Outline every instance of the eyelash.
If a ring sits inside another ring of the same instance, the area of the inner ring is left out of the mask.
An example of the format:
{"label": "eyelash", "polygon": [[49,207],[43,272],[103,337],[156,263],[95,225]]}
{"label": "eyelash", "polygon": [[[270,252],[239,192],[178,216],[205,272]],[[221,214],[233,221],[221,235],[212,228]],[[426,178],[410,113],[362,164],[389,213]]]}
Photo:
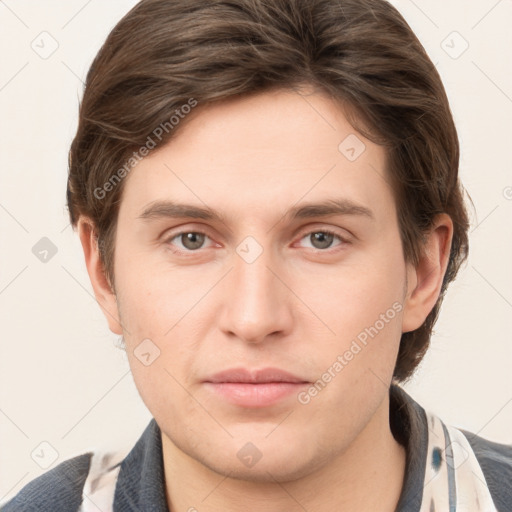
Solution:
{"label": "eyelash", "polygon": [[[204,231],[198,230],[185,230],[173,234],[165,240],[165,243],[169,245],[171,251],[179,255],[188,255],[198,253],[202,248],[194,250],[185,250],[173,248],[171,242],[175,239],[182,236],[184,234],[188,234],[190,233],[203,235],[208,238],[211,238]],[[328,229],[317,229],[305,233],[299,238],[301,240],[315,233],[320,233],[332,235],[340,241],[340,243],[332,247],[324,249],[317,249],[313,248],[314,251],[320,253],[327,253],[331,252],[331,249],[349,244],[350,242],[335,231]]]}

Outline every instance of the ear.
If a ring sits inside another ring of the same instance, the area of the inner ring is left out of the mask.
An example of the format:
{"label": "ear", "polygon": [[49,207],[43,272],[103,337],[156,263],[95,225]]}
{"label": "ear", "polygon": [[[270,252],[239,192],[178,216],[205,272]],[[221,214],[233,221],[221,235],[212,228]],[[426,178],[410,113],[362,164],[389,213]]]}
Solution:
{"label": "ear", "polygon": [[427,235],[418,264],[415,268],[411,263],[407,267],[407,278],[408,284],[402,320],[402,332],[413,331],[421,326],[433,308],[439,296],[449,259],[453,233],[453,223],[449,215],[443,213],[437,216],[431,229]]}
{"label": "ear", "polygon": [[106,277],[103,265],[100,258],[97,235],[94,224],[88,217],[81,216],[77,223],[77,228],[84,253],[86,266],[96,299],[107,320],[110,330],[116,334],[123,335],[123,330],[119,318],[119,314],[116,296],[109,283]]}

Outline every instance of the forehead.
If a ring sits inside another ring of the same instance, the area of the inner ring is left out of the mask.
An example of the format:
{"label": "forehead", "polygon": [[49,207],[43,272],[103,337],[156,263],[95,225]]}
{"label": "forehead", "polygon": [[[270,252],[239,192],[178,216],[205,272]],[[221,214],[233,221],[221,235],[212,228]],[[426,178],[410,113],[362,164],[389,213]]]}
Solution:
{"label": "forehead", "polygon": [[209,207],[221,213],[223,218],[236,220],[242,211],[246,217],[271,222],[277,213],[281,215],[302,201],[309,203],[327,199],[348,199],[367,208],[389,214],[394,205],[385,170],[386,156],[384,149],[358,134],[346,119],[340,106],[321,93],[299,94],[293,91],[273,91],[198,108],[171,140],[140,161],[128,175],[120,210],[134,218],[139,216],[151,202],[170,200]]}

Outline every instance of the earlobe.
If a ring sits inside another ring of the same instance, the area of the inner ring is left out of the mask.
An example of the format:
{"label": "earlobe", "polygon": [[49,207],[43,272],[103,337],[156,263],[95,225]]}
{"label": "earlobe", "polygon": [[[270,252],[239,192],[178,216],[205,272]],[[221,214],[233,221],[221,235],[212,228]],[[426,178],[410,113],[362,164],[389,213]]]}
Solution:
{"label": "earlobe", "polygon": [[96,299],[107,320],[110,329],[113,333],[122,335],[123,331],[119,319],[119,314],[116,296],[109,283],[105,273],[103,264],[100,257],[97,236],[94,224],[89,218],[81,216],[77,223],[77,229],[82,246],[87,270]]}
{"label": "earlobe", "polygon": [[428,315],[435,305],[440,294],[443,281],[449,259],[453,233],[453,223],[450,217],[444,213],[437,216],[433,225],[426,238],[417,267],[407,265],[408,288],[404,304],[404,311],[402,319],[402,332],[409,332],[421,327]]}

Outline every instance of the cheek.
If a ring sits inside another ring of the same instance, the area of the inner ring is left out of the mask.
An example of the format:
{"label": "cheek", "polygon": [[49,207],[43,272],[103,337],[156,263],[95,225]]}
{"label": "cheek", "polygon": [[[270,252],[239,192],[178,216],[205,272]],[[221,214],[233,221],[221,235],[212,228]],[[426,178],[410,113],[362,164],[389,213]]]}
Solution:
{"label": "cheek", "polygon": [[[316,353],[319,368],[329,369],[336,360],[341,363],[336,368],[352,381],[358,379],[371,370],[385,381],[390,377],[394,366],[401,336],[401,323],[403,304],[405,269],[400,247],[391,245],[356,258],[350,265],[342,265],[337,269],[326,269],[312,281],[309,274],[303,276],[299,289],[308,305],[329,329],[323,329],[322,350]],[[310,286],[313,281],[317,286]]]}
{"label": "cheek", "polygon": [[176,327],[199,302],[211,284],[208,275],[201,275],[193,267],[183,268],[172,268],[166,258],[159,258],[156,262],[153,254],[139,253],[126,258],[119,256],[116,261],[116,276],[119,282],[118,291],[118,298],[119,312],[128,335],[134,337],[145,337],[161,339],[168,339]]}
{"label": "cheek", "polygon": [[[389,253],[385,255],[376,254],[370,257],[363,255],[351,264],[342,264],[337,267],[328,267],[315,271],[314,275],[309,272],[302,272],[301,277],[295,282],[297,293],[307,304],[334,331],[341,336],[353,335],[377,321],[380,315],[384,313],[396,303],[402,303],[404,286],[405,272],[404,262],[399,257]],[[398,309],[395,305],[394,313]]]}
{"label": "cheek", "polygon": [[141,397],[146,406],[157,419],[163,419],[157,414],[164,414],[167,424],[172,424],[182,413],[186,416],[194,414],[194,404],[185,390],[188,386],[189,373],[193,367],[195,350],[193,344],[195,334],[187,322],[187,309],[182,300],[173,300],[174,293],[163,293],[167,289],[162,279],[153,281],[151,276],[141,273],[124,284],[119,294],[119,313],[125,329],[124,335],[128,360],[134,381]]}
{"label": "cheek", "polygon": [[130,366],[136,387],[143,402],[159,424],[165,425],[168,432],[172,432],[174,436],[180,436],[185,431],[192,427],[198,416],[198,403],[192,399],[184,377],[177,371],[176,366],[182,365],[188,367],[187,363],[177,360],[173,357],[175,364],[171,365],[163,351],[159,358],[146,367],[133,354],[130,358]]}

